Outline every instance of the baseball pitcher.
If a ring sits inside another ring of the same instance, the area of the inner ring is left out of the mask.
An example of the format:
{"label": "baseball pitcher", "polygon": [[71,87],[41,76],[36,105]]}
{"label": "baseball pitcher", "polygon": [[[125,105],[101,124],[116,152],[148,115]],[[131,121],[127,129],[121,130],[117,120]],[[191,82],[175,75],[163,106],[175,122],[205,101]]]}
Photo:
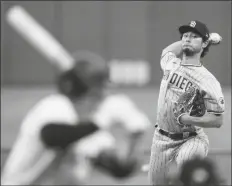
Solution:
{"label": "baseball pitcher", "polygon": [[150,182],[153,185],[168,184],[169,169],[175,165],[179,170],[182,164],[196,156],[202,158],[206,157],[209,149],[209,143],[207,135],[204,133],[203,128],[220,128],[223,122],[223,114],[225,107],[225,103],[224,98],[220,84],[216,78],[204,66],[201,60],[207,53],[211,45],[218,45],[222,39],[220,35],[216,33],[210,33],[206,25],[199,21],[195,20],[186,25],[179,27],[179,31],[181,36],[181,40],[171,44],[165,48],[162,52],[160,63],[163,74],[158,101],[157,122],[155,128],[151,150],[149,174]]}

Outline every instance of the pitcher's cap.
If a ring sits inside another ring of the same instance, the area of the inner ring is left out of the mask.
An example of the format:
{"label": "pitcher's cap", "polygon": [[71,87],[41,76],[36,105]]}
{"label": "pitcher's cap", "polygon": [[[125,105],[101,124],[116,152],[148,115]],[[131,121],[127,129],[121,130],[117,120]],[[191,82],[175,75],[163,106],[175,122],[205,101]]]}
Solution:
{"label": "pitcher's cap", "polygon": [[193,20],[195,21],[191,21],[189,24],[180,26],[179,28],[179,32],[182,34],[186,33],[187,32],[192,31],[197,33],[205,40],[207,40],[209,37],[209,31],[206,25],[206,24],[203,23],[197,20]]}

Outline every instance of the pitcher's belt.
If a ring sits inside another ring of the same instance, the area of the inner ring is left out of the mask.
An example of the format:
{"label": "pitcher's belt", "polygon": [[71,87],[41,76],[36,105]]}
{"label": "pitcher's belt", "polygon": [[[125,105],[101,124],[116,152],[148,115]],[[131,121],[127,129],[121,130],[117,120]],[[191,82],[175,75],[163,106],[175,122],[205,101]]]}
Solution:
{"label": "pitcher's belt", "polygon": [[159,132],[159,133],[168,137],[174,140],[181,140],[194,136],[198,135],[197,134],[197,132],[189,132],[175,133],[171,133],[162,129],[157,125],[155,125],[155,127]]}

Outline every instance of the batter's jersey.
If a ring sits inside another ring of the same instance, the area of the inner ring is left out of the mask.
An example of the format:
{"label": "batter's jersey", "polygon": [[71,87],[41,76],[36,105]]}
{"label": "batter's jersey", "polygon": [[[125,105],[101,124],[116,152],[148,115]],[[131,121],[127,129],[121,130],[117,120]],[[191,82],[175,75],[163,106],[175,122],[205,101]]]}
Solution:
{"label": "batter's jersey", "polygon": [[190,131],[203,129],[197,126],[193,126],[186,128],[181,128],[176,122],[175,118],[173,114],[174,102],[176,102],[182,93],[183,94],[189,87],[193,86],[197,88],[206,92],[206,94],[204,97],[204,101],[207,111],[218,114],[223,114],[225,107],[225,103],[224,98],[220,84],[214,76],[202,65],[197,66],[191,65],[181,64],[181,59],[177,58],[174,53],[170,52],[164,52],[161,57],[160,65],[163,71],[163,77],[161,83],[158,101],[157,120],[157,124],[163,129],[172,132],[177,132]]}
{"label": "batter's jersey", "polygon": [[[40,132],[43,126],[51,122],[54,123],[65,123],[69,125],[77,125],[80,117],[77,113],[72,102],[65,96],[60,94],[59,94],[51,95],[43,99],[34,106],[29,112],[25,118],[21,126],[18,137],[8,158],[4,168],[1,180],[2,184],[11,185],[24,185],[36,183],[37,184],[55,184],[53,181],[54,175],[50,175],[49,173],[56,173],[61,167],[57,151],[52,150],[45,147],[40,138]],[[145,130],[149,124],[148,118],[144,114],[139,111],[129,98],[123,95],[112,95],[105,98],[93,111],[89,113],[90,117],[95,119],[103,130],[98,131],[89,136],[85,137],[73,145],[71,154],[77,157],[72,157],[73,161],[68,165],[69,168],[65,170],[77,170],[78,165],[84,160],[80,157],[96,157],[103,149],[112,148],[115,144],[115,139],[107,130],[114,122],[116,120],[122,123],[128,130],[133,132],[138,131]]]}
{"label": "batter's jersey", "polygon": [[92,117],[94,122],[98,124],[100,128],[107,129],[109,129],[112,125],[117,124],[122,124],[126,130],[130,132],[130,133],[143,132],[147,130],[149,126],[151,126],[150,122],[148,118],[128,97],[123,94],[118,94],[116,95],[108,96],[99,106],[97,109],[97,112],[94,113]]}

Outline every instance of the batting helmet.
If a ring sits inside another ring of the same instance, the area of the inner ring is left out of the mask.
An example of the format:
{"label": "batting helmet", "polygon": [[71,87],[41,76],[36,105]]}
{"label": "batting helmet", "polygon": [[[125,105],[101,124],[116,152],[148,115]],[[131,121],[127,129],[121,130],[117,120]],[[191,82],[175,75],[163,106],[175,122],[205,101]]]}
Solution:
{"label": "batting helmet", "polygon": [[103,86],[105,82],[109,77],[109,69],[107,64],[105,60],[100,56],[94,53],[87,51],[79,51],[75,53],[74,52],[73,56],[75,60],[75,64],[73,68],[59,75],[58,80],[58,87],[60,92],[72,98],[77,98],[86,94],[91,88],[96,87],[103,87]]}

